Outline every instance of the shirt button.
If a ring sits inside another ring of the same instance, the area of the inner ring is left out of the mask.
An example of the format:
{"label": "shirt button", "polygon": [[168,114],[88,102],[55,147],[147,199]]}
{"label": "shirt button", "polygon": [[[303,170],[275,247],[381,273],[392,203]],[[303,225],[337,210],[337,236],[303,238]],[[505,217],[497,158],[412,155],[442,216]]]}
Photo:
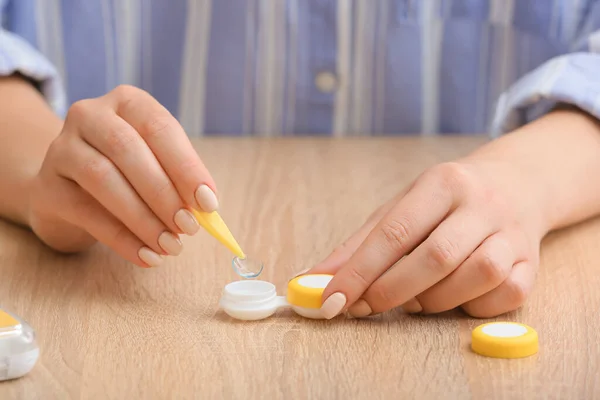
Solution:
{"label": "shirt button", "polygon": [[335,74],[328,71],[318,73],[315,79],[315,85],[321,92],[330,93],[336,90],[338,86],[338,80]]}

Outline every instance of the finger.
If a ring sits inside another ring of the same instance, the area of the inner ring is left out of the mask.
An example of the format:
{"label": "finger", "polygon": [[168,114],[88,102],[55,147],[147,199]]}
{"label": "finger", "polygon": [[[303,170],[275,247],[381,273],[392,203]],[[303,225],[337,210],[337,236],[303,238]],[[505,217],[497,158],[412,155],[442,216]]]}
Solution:
{"label": "finger", "polygon": [[509,276],[500,286],[478,298],[470,301],[462,305],[463,310],[468,314],[474,317],[481,318],[492,318],[517,309],[523,305],[533,289],[537,267],[528,261],[523,261],[514,265]]}
{"label": "finger", "polygon": [[[418,181],[412,189],[380,220],[344,266],[337,272],[324,292],[323,299],[322,313],[329,318],[334,316],[357,300],[373,282],[391,266],[408,253],[421,241],[427,237],[451,209],[453,205],[453,195],[443,186],[430,178]],[[333,300],[328,302],[331,295]]]}
{"label": "finger", "polygon": [[127,86],[122,86],[107,95],[113,103],[118,114],[136,130],[148,145],[175,186],[182,199],[190,206],[209,212],[215,211],[218,207],[215,184],[209,172],[192,145],[188,137],[176,119],[172,116],[168,110],[149,94],[139,89]]}
{"label": "finger", "polygon": [[75,138],[71,142],[70,159],[65,159],[58,167],[59,174],[76,182],[105,208],[110,213],[120,221],[137,237],[156,253],[175,255],[179,254],[182,246],[178,236],[168,231],[166,227],[139,196],[112,162],[97,151],[82,141]]}
{"label": "finger", "polygon": [[72,181],[63,179],[61,195],[67,207],[62,208],[61,216],[68,222],[82,228],[98,241],[106,245],[125,259],[141,267],[156,267],[162,263],[163,257],[148,247],[122,223],[109,212],[96,200]]}
{"label": "finger", "polygon": [[154,213],[171,231],[193,235],[198,231],[198,225],[182,223],[179,227],[175,216],[184,212],[185,206],[172,182],[146,143],[136,131],[125,121],[108,108],[97,107],[98,111],[91,117],[82,120],[79,129],[82,139],[97,150],[114,163],[138,194]]}
{"label": "finger", "polygon": [[408,191],[411,187],[407,187],[392,199],[379,208],[373,213],[369,217],[362,226],[341,245],[336,248],[329,256],[306,273],[316,273],[334,274],[349,260],[352,255],[385,214],[387,214],[395,205]]}
{"label": "finger", "polygon": [[488,220],[484,217],[467,209],[459,208],[446,219],[433,231],[431,235],[403,260],[378,279],[368,288],[363,297],[369,304],[374,313],[380,313],[399,306],[428,289],[449,275],[468,258],[481,243],[498,229],[497,222]]}
{"label": "finger", "polygon": [[489,237],[450,275],[438,283],[417,296],[420,304],[423,308],[422,312],[428,314],[443,312],[456,308],[462,304],[481,296],[499,286],[509,276],[513,265],[520,257],[523,249],[517,249],[519,241],[515,238],[516,234],[511,234],[506,231],[501,231]]}
{"label": "finger", "polygon": [[[363,318],[369,316],[373,314],[372,310],[368,303],[363,299],[359,299],[348,309],[348,313],[355,318]],[[423,310],[422,307],[416,298],[413,298],[401,305],[401,307],[405,313],[411,314],[415,314],[419,313]]]}
{"label": "finger", "polygon": [[410,314],[414,314],[422,312],[423,308],[420,303],[416,298],[413,298],[401,305],[401,307],[405,312]]}

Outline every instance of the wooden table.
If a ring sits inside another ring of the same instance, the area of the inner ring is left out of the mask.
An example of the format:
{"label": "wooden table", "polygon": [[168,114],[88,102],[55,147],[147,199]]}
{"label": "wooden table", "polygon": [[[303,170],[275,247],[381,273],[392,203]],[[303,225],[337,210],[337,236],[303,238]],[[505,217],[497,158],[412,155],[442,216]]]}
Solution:
{"label": "wooden table", "polygon": [[[43,246],[28,232],[0,222],[0,304],[28,320],[37,331],[42,353],[38,366],[25,378],[0,385],[0,399],[321,399],[533,398],[586,399],[600,398],[600,219],[550,235],[542,245],[542,266],[535,291],[524,309],[502,318],[535,326],[540,336],[540,354],[523,360],[499,360],[480,357],[469,350],[471,329],[482,322],[454,312],[434,317],[411,317],[396,311],[367,320],[311,321],[285,311],[257,323],[234,322],[217,308],[222,287],[236,278],[230,266],[231,255],[204,232],[184,240],[184,253],[159,269],[143,270],[129,265],[101,246],[77,256],[59,256]],[[267,266],[262,278],[274,282],[281,291],[292,273],[313,265],[362,223],[369,213],[427,166],[462,155],[482,143],[484,139],[353,139],[343,141],[316,139],[245,140],[209,139],[196,144],[218,183],[222,200],[222,215],[247,252],[266,261]]]}

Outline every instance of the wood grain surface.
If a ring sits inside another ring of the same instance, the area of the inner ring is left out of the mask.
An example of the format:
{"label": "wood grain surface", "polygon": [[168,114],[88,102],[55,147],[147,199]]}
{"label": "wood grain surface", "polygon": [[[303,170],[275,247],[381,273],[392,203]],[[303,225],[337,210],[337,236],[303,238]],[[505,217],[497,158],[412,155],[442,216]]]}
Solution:
{"label": "wood grain surface", "polygon": [[[184,239],[184,253],[157,269],[145,270],[133,267],[99,244],[84,254],[69,256],[57,255],[40,244],[31,233],[0,221],[0,305],[26,319],[36,329],[42,352],[40,362],[26,378],[0,384],[0,399],[483,399],[600,399],[600,219],[551,234],[542,244],[542,264],[535,291],[524,308],[500,319],[523,322],[535,328],[540,336],[540,353],[530,358],[518,360],[487,359],[474,354],[469,350],[471,329],[488,320],[475,320],[455,311],[435,317],[412,317],[396,311],[366,320],[339,318],[329,321],[309,321],[286,310],[260,322],[236,322],[217,309],[222,287],[236,278],[230,266],[231,255],[205,232]],[[322,259],[372,212],[428,166],[460,156],[484,142],[481,138],[308,139],[207,139],[194,143],[213,174],[219,187],[222,215],[247,253],[267,263],[261,278],[275,283],[283,294],[288,277]]]}

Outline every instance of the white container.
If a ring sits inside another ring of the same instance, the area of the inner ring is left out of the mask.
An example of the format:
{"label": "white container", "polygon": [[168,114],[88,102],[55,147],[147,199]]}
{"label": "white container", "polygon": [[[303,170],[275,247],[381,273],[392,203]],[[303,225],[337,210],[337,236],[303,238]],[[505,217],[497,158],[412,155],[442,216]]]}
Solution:
{"label": "white container", "polygon": [[225,286],[220,302],[220,307],[230,316],[235,319],[248,321],[265,319],[273,315],[278,309],[289,308],[301,316],[312,319],[325,319],[320,310],[321,304],[321,298],[323,291],[331,279],[331,275],[316,274],[318,275],[306,275],[294,278],[288,284],[288,291],[287,296],[278,296],[275,285],[269,282],[257,280],[248,280],[232,282]]}

